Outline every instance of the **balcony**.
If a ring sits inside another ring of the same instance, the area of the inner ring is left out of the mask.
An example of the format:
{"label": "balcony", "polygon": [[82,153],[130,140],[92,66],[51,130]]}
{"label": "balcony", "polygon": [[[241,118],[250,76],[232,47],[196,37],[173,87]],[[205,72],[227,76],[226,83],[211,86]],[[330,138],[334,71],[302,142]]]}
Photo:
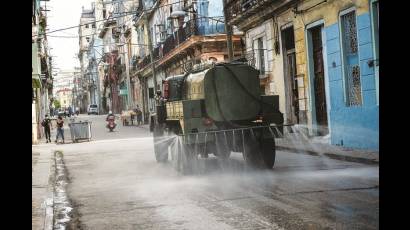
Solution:
{"label": "balcony", "polygon": [[180,28],[171,35],[167,37],[163,45],[163,57],[167,54],[194,35],[206,35],[210,34],[208,29],[207,31],[206,28],[213,27],[205,24],[206,23],[197,23],[203,21],[194,20],[190,20],[186,22]]}
{"label": "balcony", "polygon": [[[183,45],[192,37],[197,36],[195,37],[214,35],[220,35],[225,33],[224,24],[220,22],[223,21],[223,18],[218,21],[207,19],[202,19],[190,20],[186,22],[178,29],[166,38],[163,43],[160,43],[153,51],[153,61],[159,60],[167,56],[177,48]],[[138,65],[138,69],[142,69],[151,63],[150,55],[146,55]],[[144,51],[144,49],[140,49],[140,51]],[[144,55],[139,55],[142,57]]]}
{"label": "balcony", "polygon": [[150,55],[148,55],[144,57],[142,61],[138,64],[138,68],[141,69],[145,68],[147,65],[151,63],[151,59]]}
{"label": "balcony", "polygon": [[111,26],[115,26],[116,24],[116,19],[112,18],[108,18],[110,19],[106,19],[103,25],[103,27],[98,36],[98,37],[102,39],[105,35],[108,30],[109,27]]}
{"label": "balcony", "polygon": [[[276,10],[282,7],[291,2],[295,2],[295,0],[227,0],[226,8],[227,14],[227,22],[231,25],[238,25],[239,27],[243,27],[239,24],[243,23],[247,24],[252,23],[259,23],[263,21],[265,17],[271,17],[271,14]],[[253,20],[248,20],[251,18]]]}
{"label": "balcony", "polygon": [[253,50],[246,51],[242,57],[240,58],[245,61],[250,65],[259,71],[259,78],[263,78],[267,77],[270,72],[267,65],[267,50],[265,49],[251,49]]}

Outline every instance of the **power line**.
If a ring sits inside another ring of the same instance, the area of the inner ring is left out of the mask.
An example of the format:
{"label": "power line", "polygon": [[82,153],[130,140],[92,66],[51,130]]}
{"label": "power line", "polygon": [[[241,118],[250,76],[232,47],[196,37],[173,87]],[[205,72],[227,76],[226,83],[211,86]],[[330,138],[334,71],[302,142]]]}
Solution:
{"label": "power line", "polygon": [[[98,35],[98,33],[93,33],[91,34],[84,35],[78,36],[73,36],[55,35],[48,35],[49,37],[60,38],[75,38],[77,39],[81,37],[87,37],[91,36]],[[191,11],[187,11],[187,12],[194,13],[202,17],[196,18],[198,19],[196,20],[205,18],[208,19],[213,20],[217,22],[224,23],[224,21],[222,20],[217,19],[219,18],[223,18],[223,16],[216,16],[210,17],[202,16],[199,14]],[[123,23],[124,24],[132,19],[129,20]],[[113,28],[111,27],[105,27],[108,28]]]}
{"label": "power line", "polygon": [[117,45],[125,45],[140,46],[149,46],[145,44],[131,43],[123,43],[125,44],[119,43],[109,43],[111,44],[106,44],[102,45],[92,46],[93,47],[100,47],[104,46]]}
{"label": "power line", "polygon": [[[172,5],[179,3],[183,3],[186,1],[178,1],[173,3],[161,5],[162,6],[157,5],[145,10],[140,10],[124,12],[119,13],[122,15],[112,16],[110,16],[110,17],[106,19],[96,20],[92,22],[92,23],[104,21],[111,19],[123,17],[131,15],[135,13],[142,12],[149,12],[152,10],[162,7]],[[33,35],[32,37],[36,36],[47,35],[51,33],[67,30],[76,28],[87,25],[87,24],[91,24],[90,21],[89,23],[79,24],[81,25],[72,26],[64,28],[58,29],[37,35]],[[192,3],[203,2],[208,2],[206,1],[192,1]]]}
{"label": "power line", "polygon": [[48,35],[48,37],[59,38],[79,38],[79,36],[66,36],[52,35]]}

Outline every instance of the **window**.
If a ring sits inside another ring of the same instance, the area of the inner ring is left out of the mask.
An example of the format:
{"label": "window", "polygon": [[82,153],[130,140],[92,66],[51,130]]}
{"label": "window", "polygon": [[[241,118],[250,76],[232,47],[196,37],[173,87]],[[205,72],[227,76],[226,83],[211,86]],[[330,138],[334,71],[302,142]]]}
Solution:
{"label": "window", "polygon": [[376,100],[378,105],[379,103],[379,1],[377,0],[372,0],[371,3],[371,11],[372,23],[372,27],[374,50],[374,70],[375,74],[376,94]]}
{"label": "window", "polygon": [[356,28],[356,16],[355,11],[351,10],[341,16],[341,31],[342,53],[343,60],[342,61],[344,69],[344,75],[345,99],[347,106],[358,106],[362,105],[361,79],[360,78],[360,69],[358,53],[357,26]]}
{"label": "window", "polygon": [[263,42],[262,38],[258,38],[258,50],[259,66],[260,74],[265,74],[265,64],[264,55]]}
{"label": "window", "polygon": [[92,25],[92,28],[96,28],[96,24],[94,22]]}
{"label": "window", "polygon": [[265,73],[265,60],[264,37],[260,37],[256,39],[255,39],[253,43],[253,53],[256,63],[255,61],[256,66],[255,67],[260,71],[260,75],[264,75]]}
{"label": "window", "polygon": [[89,25],[87,24],[85,24],[85,28],[89,28]]}
{"label": "window", "polygon": [[90,37],[86,37],[87,42],[89,42],[90,41]]}
{"label": "window", "polygon": [[149,90],[149,98],[154,98],[154,89],[150,87]]}

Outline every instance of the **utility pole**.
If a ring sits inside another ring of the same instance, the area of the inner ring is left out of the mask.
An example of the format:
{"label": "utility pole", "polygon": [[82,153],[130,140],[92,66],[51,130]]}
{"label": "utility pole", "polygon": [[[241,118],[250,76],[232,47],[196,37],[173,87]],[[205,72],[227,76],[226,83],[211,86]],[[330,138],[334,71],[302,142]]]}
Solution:
{"label": "utility pole", "polygon": [[101,112],[101,107],[102,105],[101,100],[101,96],[100,81],[98,68],[98,64],[96,63],[95,62],[96,68],[95,66],[96,72],[96,84],[95,82],[97,91],[97,97],[96,97],[99,113]]}
{"label": "utility pole", "polygon": [[128,110],[133,106],[132,99],[132,95],[129,93],[131,92],[130,85],[129,67],[128,62],[129,62],[128,57],[128,52],[124,45],[123,47],[124,51],[124,52],[121,53],[125,56],[124,57],[126,76],[127,94],[127,110]]}
{"label": "utility pole", "polygon": [[154,94],[156,91],[157,85],[156,81],[155,66],[154,59],[153,46],[152,41],[151,34],[148,21],[148,14],[146,14],[145,17],[145,24],[148,29],[147,28],[148,37],[147,35],[148,43],[148,47],[150,55],[150,62],[152,70],[152,73],[154,85]]}
{"label": "utility pole", "polygon": [[132,108],[134,103],[133,102],[133,95],[131,93],[131,81],[129,69],[130,69],[128,57],[128,49],[124,54],[125,64],[125,70],[127,78],[127,90],[128,98],[127,96],[128,102],[128,110]]}
{"label": "utility pole", "polygon": [[[148,11],[144,18],[145,20],[145,25],[147,28],[148,37],[147,35],[148,41],[148,45],[150,56],[150,62],[152,70],[152,74],[154,86],[154,95],[156,94],[157,88],[157,84],[155,70],[154,56],[153,51],[153,47],[151,35],[150,28],[149,30],[148,15],[149,14]],[[154,106],[154,110],[155,112],[156,110],[156,106]],[[154,101],[154,105],[155,105],[155,99]]]}
{"label": "utility pole", "polygon": [[226,6],[227,2],[226,1],[228,0],[223,0],[223,8],[224,12],[225,28],[227,36],[227,43],[228,57],[229,61],[232,61],[233,59],[233,54],[232,37],[232,26],[229,25],[227,20],[227,16],[228,14]]}

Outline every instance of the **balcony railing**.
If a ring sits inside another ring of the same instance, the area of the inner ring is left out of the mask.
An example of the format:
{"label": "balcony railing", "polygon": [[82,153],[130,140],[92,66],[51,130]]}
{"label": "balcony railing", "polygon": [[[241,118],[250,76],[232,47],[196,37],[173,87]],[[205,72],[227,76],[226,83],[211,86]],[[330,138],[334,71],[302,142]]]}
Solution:
{"label": "balcony railing", "polygon": [[260,71],[260,75],[264,75],[268,73],[266,72],[271,72],[268,70],[267,63],[267,50],[265,49],[254,49],[245,52],[242,58],[245,59],[248,64],[256,69]]}
{"label": "balcony railing", "polygon": [[146,66],[151,63],[151,59],[150,55],[146,55],[148,56],[145,56],[143,60],[138,64],[138,68],[141,69],[142,69]]}
{"label": "balcony railing", "polygon": [[163,54],[164,56],[170,52],[175,48],[184,42],[192,36],[194,35],[198,35],[198,27],[195,20],[191,20],[186,22],[179,29],[171,35],[167,37],[163,45]]}
{"label": "balcony railing", "polygon": [[[251,11],[249,10],[254,10],[260,6],[261,6],[267,2],[271,2],[273,1],[255,0],[228,0],[227,3],[226,7],[227,13],[227,21],[230,22],[237,17],[242,15],[242,14]],[[256,12],[257,11],[253,12],[256,13]]]}
{"label": "balcony railing", "polygon": [[165,55],[175,48],[176,46],[176,42],[174,38],[174,36],[169,36],[165,41],[163,45],[163,55]]}
{"label": "balcony railing", "polygon": [[[163,43],[156,47],[153,51],[153,59],[157,60],[163,57],[182,44],[186,41],[191,37],[195,35],[201,35],[203,36],[208,35],[225,33],[224,24],[220,22],[224,20],[219,18],[219,22],[214,20],[208,19],[198,19],[194,20],[190,20],[186,22],[176,31],[171,35],[168,36]],[[150,63],[150,55],[146,55],[143,59],[138,65],[138,69],[142,69]],[[162,53],[160,48],[162,45]],[[139,50],[143,52],[143,49]]]}

